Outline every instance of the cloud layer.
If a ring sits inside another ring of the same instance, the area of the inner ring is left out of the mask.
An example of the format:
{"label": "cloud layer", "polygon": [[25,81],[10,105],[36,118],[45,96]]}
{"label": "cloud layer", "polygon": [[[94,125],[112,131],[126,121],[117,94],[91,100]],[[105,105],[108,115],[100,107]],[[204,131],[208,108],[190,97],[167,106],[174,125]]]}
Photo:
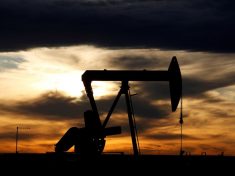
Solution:
{"label": "cloud layer", "polygon": [[[38,97],[33,99],[21,101],[11,102],[4,101],[0,104],[1,112],[6,112],[10,113],[23,114],[29,118],[51,120],[57,120],[57,121],[73,119],[83,119],[83,114],[87,109],[91,109],[90,105],[87,97],[85,100],[85,97],[80,100],[74,97],[70,97],[63,94],[59,92],[46,92]],[[165,117],[168,113],[167,112],[167,108],[163,106],[159,107],[150,103],[152,102],[147,100],[142,97],[138,98],[135,98],[133,104],[137,110],[135,115],[142,118],[161,118]],[[105,98],[96,100],[97,105],[99,109],[100,114],[107,114],[110,107],[114,98],[115,97],[108,96]],[[115,111],[117,113],[126,113],[126,105],[124,101],[120,101]]]}
{"label": "cloud layer", "polygon": [[228,0],[221,1],[207,0],[191,0],[193,1],[181,0],[174,1],[170,0],[150,0],[146,1],[132,0],[125,1],[115,0],[82,0],[84,1],[68,0],[31,1],[27,0],[2,0],[0,3],[0,18],[2,25],[0,32],[0,51],[18,50],[42,46],[63,46],[79,44],[89,44],[108,47],[155,47],[165,49],[176,49],[208,51],[217,52],[234,52],[234,48],[233,44],[235,39],[234,31],[235,29],[234,16],[235,18],[234,8],[235,2]]}

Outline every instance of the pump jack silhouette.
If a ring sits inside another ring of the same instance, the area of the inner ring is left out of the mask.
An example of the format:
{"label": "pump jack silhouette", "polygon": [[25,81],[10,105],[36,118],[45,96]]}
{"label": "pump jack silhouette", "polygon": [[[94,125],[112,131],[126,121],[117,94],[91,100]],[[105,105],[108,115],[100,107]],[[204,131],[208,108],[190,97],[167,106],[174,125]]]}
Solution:
{"label": "pump jack silhouette", "polygon": [[[177,107],[182,96],[182,81],[180,69],[176,57],[174,56],[171,61],[170,65],[167,71],[145,70],[134,71],[130,70],[86,70],[82,76],[82,80],[86,91],[87,96],[90,102],[92,110],[88,110],[84,112],[85,127],[80,129],[75,127],[70,128],[55,146],[55,152],[59,153],[64,152],[68,150],[73,146],[75,146],[75,152],[81,154],[81,156],[96,156],[101,154],[104,148],[105,144],[105,137],[109,135],[115,135],[121,133],[121,126],[113,127],[106,127],[107,124],[116,106],[121,95],[124,94],[126,102],[128,117],[132,141],[134,156],[138,156],[139,152],[137,140],[137,133],[131,105],[130,93],[129,89],[130,89],[128,82],[131,81],[169,81],[171,101],[172,112],[176,111]],[[121,81],[121,87],[108,113],[106,118],[102,125],[96,104],[93,94],[92,86],[91,85],[92,81]]]}

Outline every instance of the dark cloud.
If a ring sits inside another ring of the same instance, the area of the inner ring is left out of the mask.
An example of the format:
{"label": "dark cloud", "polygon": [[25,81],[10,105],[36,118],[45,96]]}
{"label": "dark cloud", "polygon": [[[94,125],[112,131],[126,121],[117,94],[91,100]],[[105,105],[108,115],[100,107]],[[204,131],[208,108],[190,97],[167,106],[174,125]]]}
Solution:
{"label": "dark cloud", "polygon": [[4,56],[0,56],[0,72],[5,70],[12,69],[17,69],[20,63],[25,62],[26,60],[22,58],[18,57]]}
{"label": "dark cloud", "polygon": [[183,78],[183,94],[186,96],[196,96],[200,94],[202,94],[208,91],[212,90],[229,86],[234,85],[234,79],[235,73],[224,74],[221,78],[215,78],[212,80],[194,79],[190,77],[187,77]]}
{"label": "dark cloud", "polygon": [[[16,133],[14,132],[3,132],[5,133],[0,133],[0,140],[15,140],[16,136]],[[18,140],[31,140],[37,136],[37,137],[39,136],[35,135],[30,134],[30,135],[24,132],[23,131],[21,135],[20,133],[20,139]]]}
{"label": "dark cloud", "polygon": [[[135,115],[141,118],[162,118],[166,117],[169,113],[170,107],[166,107],[166,105],[162,105],[160,106],[152,104],[148,99],[146,99],[143,97],[137,95],[134,97],[132,97],[132,102]],[[97,101],[97,105],[101,112],[102,113],[107,113],[113,102],[114,98],[112,97],[113,98],[110,97],[109,99],[99,100]],[[114,113],[127,113],[126,103],[124,100],[124,94],[123,96],[120,100],[116,108]]]}
{"label": "dark cloud", "polygon": [[[145,135],[146,139],[147,138],[158,140],[168,140],[166,141],[173,140],[179,140],[180,138],[180,134],[162,133],[159,134],[159,133],[157,134]],[[200,138],[194,137],[196,136],[186,135],[184,133],[183,138],[185,140],[200,140]]]}
{"label": "dark cloud", "polygon": [[[151,58],[150,60],[144,59],[141,57],[135,57],[129,56],[131,57],[124,57],[126,56],[113,60],[113,65],[120,65],[125,68],[130,69],[130,68],[133,69],[139,69],[140,67],[143,68],[149,67],[153,64],[153,60]],[[135,64],[132,63],[134,62]]]}
{"label": "dark cloud", "polygon": [[3,132],[5,133],[0,133],[0,140],[10,140],[15,139],[15,134],[16,136],[15,132]]}
{"label": "dark cloud", "polygon": [[1,22],[0,37],[0,50],[4,51],[25,49],[33,47],[46,46],[62,46],[78,44],[89,44],[107,47],[155,47],[165,49],[174,49],[199,50],[217,52],[234,52],[234,44],[235,37],[234,32],[235,26],[234,19],[235,15],[234,8],[235,2],[228,0],[221,1],[217,0],[194,0],[190,1],[182,0],[178,1],[166,0],[149,0],[147,1],[133,0],[124,1],[120,0],[100,0],[95,1],[55,0],[42,1],[16,0],[2,0],[0,3],[0,18]]}
{"label": "dark cloud", "polygon": [[72,119],[80,117],[82,114],[83,109],[79,109],[82,108],[79,103],[76,99],[76,98],[64,96],[64,95],[58,92],[48,92],[35,99],[22,101],[21,102],[1,104],[1,109],[4,111],[22,114],[27,115],[31,118],[38,118],[52,120],[59,120]]}
{"label": "dark cloud", "polygon": [[[83,112],[90,108],[89,100],[85,96],[79,101],[75,98],[66,96],[58,92],[48,92],[35,99],[22,101],[21,102],[1,103],[0,106],[2,112],[9,112],[17,114],[24,114],[30,118],[52,120],[65,120],[74,119],[78,118],[79,119],[83,118]],[[165,117],[168,113],[168,109],[164,106],[158,106],[151,104],[151,102],[141,97],[133,98],[133,104],[135,111],[136,116],[143,118],[161,118]],[[107,114],[110,107],[114,98],[115,97],[105,97],[107,98],[96,100],[96,101],[100,114]],[[126,106],[125,102],[121,100],[115,110],[116,113],[126,113]]]}
{"label": "dark cloud", "polygon": [[[205,94],[209,91],[215,90],[221,88],[234,85],[234,81],[235,73],[233,66],[235,64],[234,60],[233,55],[216,54],[200,53],[191,53],[185,52],[185,56],[181,53],[175,52],[171,54],[175,54],[177,56],[181,71],[183,87],[183,96],[186,97],[208,98],[208,103],[212,102],[211,103],[222,100],[216,99]],[[165,55],[161,55],[157,52],[151,52],[151,50],[145,50],[145,52],[139,53],[134,52],[126,54],[121,55],[110,60],[110,65],[122,69],[135,70],[133,69],[144,70],[142,69],[151,70],[163,70],[167,71],[170,63],[171,58]],[[170,91],[168,82],[149,82],[131,82],[130,85],[132,91],[144,97],[146,97],[152,100],[170,99]]]}
{"label": "dark cloud", "polygon": [[[27,141],[31,141],[37,139],[35,140],[48,139],[53,139],[57,138],[56,139],[61,137],[61,134],[55,131],[52,133],[39,133],[41,132],[34,133],[36,132],[32,133],[32,132],[28,130],[29,131],[24,130],[23,133],[21,130],[19,136],[19,138],[17,139]],[[0,133],[0,141],[3,140],[5,141],[6,140],[12,141],[15,140],[16,136],[16,133],[14,132],[2,132],[4,133]]]}
{"label": "dark cloud", "polygon": [[[207,80],[206,77],[199,78],[195,77],[183,76],[183,96],[187,98],[187,97],[208,98],[208,101],[211,101],[211,103],[217,101],[222,101],[218,99],[214,99],[211,97],[207,97],[209,96],[204,94],[208,91],[211,91],[216,89],[234,85],[234,81],[235,73],[230,73],[224,75],[219,78],[216,78]],[[166,82],[145,83],[144,83],[141,83],[141,82],[136,85],[135,86],[139,87],[139,91],[143,93],[142,94],[150,99],[170,99],[169,86],[170,85]]]}
{"label": "dark cloud", "polygon": [[111,65],[117,67],[121,68],[122,69],[138,69],[142,70],[146,68],[150,69],[154,69],[165,66],[168,61],[168,59],[159,58],[155,56],[137,55],[134,54],[136,53],[132,53],[132,55],[124,55],[120,57],[113,58],[110,62]]}

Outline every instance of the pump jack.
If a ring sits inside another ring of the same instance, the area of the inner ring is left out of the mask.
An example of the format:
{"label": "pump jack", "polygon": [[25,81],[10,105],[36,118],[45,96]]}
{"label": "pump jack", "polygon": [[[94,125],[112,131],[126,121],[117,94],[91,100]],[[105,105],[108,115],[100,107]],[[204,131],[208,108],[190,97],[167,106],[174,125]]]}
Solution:
{"label": "pump jack", "polygon": [[[75,144],[75,151],[79,152],[83,155],[97,155],[101,154],[104,148],[105,142],[104,138],[108,135],[121,134],[121,127],[113,127],[105,128],[116,106],[121,95],[124,94],[126,102],[128,117],[132,141],[134,156],[138,156],[139,152],[137,144],[135,124],[133,119],[133,115],[131,106],[129,86],[128,81],[169,81],[171,100],[172,112],[176,111],[179,102],[181,98],[182,92],[182,81],[180,69],[176,57],[174,56],[171,61],[170,65],[167,71],[152,71],[142,70],[138,71],[124,70],[86,70],[82,76],[82,80],[85,87],[86,93],[89,99],[91,106],[92,110],[88,111],[84,113],[85,123],[85,128],[78,129],[75,127],[70,128],[56,145],[55,150],[57,152],[62,152],[66,151]],[[100,118],[96,104],[93,94],[92,86],[91,85],[92,81],[121,81],[122,85],[102,125],[100,119]],[[89,113],[91,115],[85,115]]]}

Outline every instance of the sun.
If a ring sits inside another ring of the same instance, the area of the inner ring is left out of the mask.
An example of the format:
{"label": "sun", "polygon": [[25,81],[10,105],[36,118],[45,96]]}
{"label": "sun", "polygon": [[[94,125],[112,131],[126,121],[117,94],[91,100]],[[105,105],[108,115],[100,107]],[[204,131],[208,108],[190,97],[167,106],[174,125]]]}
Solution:
{"label": "sun", "polygon": [[80,78],[80,75],[73,73],[68,73],[66,74],[58,75],[59,77],[55,83],[55,88],[56,90],[64,92],[69,95],[75,97],[80,97],[82,95],[83,85],[82,81],[78,78]]}
{"label": "sun", "polygon": [[[42,91],[57,91],[65,93],[68,96],[76,97],[78,98],[82,96],[84,94],[85,90],[81,77],[84,72],[85,71],[70,71],[66,72],[53,74],[48,74],[43,77],[35,86]],[[110,82],[105,82],[96,81],[92,82],[92,85],[94,96],[97,100],[103,96],[111,95],[112,94],[116,94],[115,88],[116,86],[114,83]]]}
{"label": "sun", "polygon": [[70,71],[66,72],[51,74],[47,74],[42,77],[34,86],[38,89],[42,91],[59,91],[64,93],[69,96],[75,97],[79,97],[82,96],[82,92],[84,89],[83,83],[82,83],[81,79],[82,71]]}

